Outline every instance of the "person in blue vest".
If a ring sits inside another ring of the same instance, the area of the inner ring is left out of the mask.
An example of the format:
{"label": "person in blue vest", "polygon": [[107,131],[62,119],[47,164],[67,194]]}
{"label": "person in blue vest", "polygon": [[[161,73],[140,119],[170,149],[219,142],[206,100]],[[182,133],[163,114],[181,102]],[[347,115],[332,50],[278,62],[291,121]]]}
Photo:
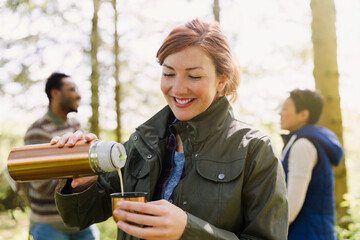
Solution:
{"label": "person in blue vest", "polygon": [[282,156],[282,162],[286,176],[289,207],[289,228],[288,239],[308,239],[315,240],[320,239],[327,240],[336,239],[335,222],[336,224],[335,211],[334,186],[334,178],[332,166],[337,166],[342,161],[344,154],[343,148],[335,134],[328,129],[314,125],[318,120],[322,112],[323,104],[323,98],[317,91],[295,89],[291,91],[289,96],[284,103],[280,113],[281,119],[281,128],[290,132],[288,135],[283,135],[284,145]]}

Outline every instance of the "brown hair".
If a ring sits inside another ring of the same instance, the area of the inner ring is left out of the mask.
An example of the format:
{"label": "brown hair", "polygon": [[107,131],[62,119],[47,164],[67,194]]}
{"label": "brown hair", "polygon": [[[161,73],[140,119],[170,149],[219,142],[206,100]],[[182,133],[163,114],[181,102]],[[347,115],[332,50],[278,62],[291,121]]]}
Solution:
{"label": "brown hair", "polygon": [[322,112],[323,106],[323,101],[324,103],[323,96],[317,91],[312,91],[307,89],[303,90],[297,89],[295,89],[290,92],[290,97],[294,102],[297,114],[298,113],[304,110],[308,110],[309,112],[309,117],[307,123],[310,124],[315,124],[319,119]]}
{"label": "brown hair", "polygon": [[237,91],[240,81],[240,77],[239,70],[232,56],[230,46],[226,37],[222,32],[217,22],[211,23],[207,23],[203,22],[198,19],[196,19],[173,29],[164,41],[162,45],[159,49],[156,56],[160,65],[162,65],[166,57],[172,54],[191,46],[199,46],[212,60],[215,66],[217,76],[225,75],[227,78],[224,89],[218,94],[222,95],[229,96],[231,101],[235,101],[238,96]]}

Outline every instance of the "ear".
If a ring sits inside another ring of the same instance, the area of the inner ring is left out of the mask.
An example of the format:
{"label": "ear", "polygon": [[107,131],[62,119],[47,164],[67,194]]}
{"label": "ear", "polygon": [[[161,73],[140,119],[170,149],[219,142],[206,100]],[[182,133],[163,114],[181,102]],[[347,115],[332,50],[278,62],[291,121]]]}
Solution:
{"label": "ear", "polygon": [[217,92],[221,93],[224,89],[227,81],[228,79],[227,75],[223,74],[219,77],[219,80],[217,88]]}
{"label": "ear", "polygon": [[305,109],[306,110],[303,110],[299,113],[302,121],[305,121],[303,122],[307,123],[309,118],[310,114],[309,110]]}
{"label": "ear", "polygon": [[51,90],[51,95],[52,99],[56,99],[59,98],[60,94],[60,91],[54,88]]}

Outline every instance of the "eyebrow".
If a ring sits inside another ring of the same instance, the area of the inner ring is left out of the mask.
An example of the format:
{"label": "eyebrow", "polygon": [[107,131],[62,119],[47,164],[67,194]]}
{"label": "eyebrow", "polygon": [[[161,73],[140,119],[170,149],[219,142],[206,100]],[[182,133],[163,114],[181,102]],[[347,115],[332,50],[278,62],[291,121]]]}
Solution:
{"label": "eyebrow", "polygon": [[[203,67],[189,67],[191,68],[187,68],[184,70],[189,71],[197,69],[203,69]],[[163,66],[172,70],[174,70],[174,68],[165,64],[163,64]]]}

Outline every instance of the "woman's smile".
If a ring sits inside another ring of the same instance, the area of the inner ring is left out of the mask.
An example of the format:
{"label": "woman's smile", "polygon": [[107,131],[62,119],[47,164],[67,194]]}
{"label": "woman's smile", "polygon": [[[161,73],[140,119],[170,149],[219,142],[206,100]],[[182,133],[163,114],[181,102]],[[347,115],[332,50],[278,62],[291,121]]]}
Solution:
{"label": "woman's smile", "polygon": [[173,97],[174,104],[178,107],[183,108],[190,106],[195,100],[195,98],[181,98]]}

